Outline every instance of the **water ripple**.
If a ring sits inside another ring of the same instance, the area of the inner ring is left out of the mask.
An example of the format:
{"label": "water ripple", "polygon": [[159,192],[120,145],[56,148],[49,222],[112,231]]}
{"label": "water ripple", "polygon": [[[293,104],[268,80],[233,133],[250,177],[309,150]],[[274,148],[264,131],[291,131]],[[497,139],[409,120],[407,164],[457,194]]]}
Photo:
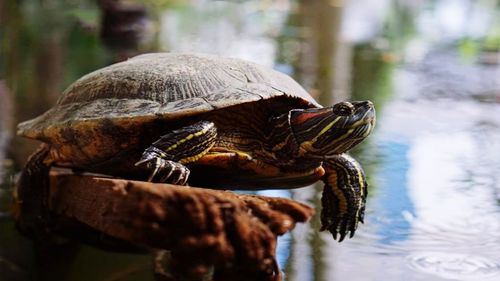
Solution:
{"label": "water ripple", "polygon": [[430,274],[436,275],[443,278],[449,279],[472,280],[482,280],[485,278],[491,278],[500,274],[500,262],[493,261],[485,257],[456,253],[432,252],[421,252],[408,255],[406,259],[408,266],[414,270]]}

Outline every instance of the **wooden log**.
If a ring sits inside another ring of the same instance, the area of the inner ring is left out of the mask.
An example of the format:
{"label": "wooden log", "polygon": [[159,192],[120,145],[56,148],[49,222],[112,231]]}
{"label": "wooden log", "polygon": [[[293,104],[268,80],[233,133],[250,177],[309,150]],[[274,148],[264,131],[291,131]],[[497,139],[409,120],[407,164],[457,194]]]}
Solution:
{"label": "wooden log", "polygon": [[236,194],[231,192],[102,177],[52,172],[50,182],[49,210],[56,216],[80,222],[106,235],[150,248],[171,250],[175,257],[174,263],[176,274],[199,281],[209,270],[214,269],[214,280],[280,280],[281,276],[275,259],[276,237],[291,230],[297,222],[304,222],[314,214],[310,207],[290,199]]}

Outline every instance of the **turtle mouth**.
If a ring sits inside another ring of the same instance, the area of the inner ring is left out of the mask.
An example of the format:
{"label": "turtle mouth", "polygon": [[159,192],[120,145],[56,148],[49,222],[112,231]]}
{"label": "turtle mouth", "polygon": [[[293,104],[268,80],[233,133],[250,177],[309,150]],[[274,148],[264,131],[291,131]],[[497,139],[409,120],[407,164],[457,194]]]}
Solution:
{"label": "turtle mouth", "polygon": [[376,119],[375,110],[372,104],[370,102],[370,106],[366,111],[359,121],[355,122],[352,126],[351,129],[353,129],[352,136],[353,137],[359,137],[366,138],[371,132],[375,126],[376,122]]}
{"label": "turtle mouth", "polygon": [[357,112],[352,116],[356,121],[352,122],[351,126],[347,126],[349,131],[352,131],[351,136],[353,138],[359,137],[366,138],[370,134],[374,127],[376,122],[376,116],[375,109],[372,102],[368,101],[364,101],[362,102],[353,102],[353,105],[357,108]]}
{"label": "turtle mouth", "polygon": [[353,107],[355,108],[355,112],[350,115],[345,117],[343,122],[338,122],[339,126],[333,130],[342,130],[342,134],[348,135],[350,139],[360,138],[364,138],[368,136],[371,132],[374,126],[375,126],[376,118],[375,110],[373,104],[369,101],[362,101],[360,102],[352,102]]}

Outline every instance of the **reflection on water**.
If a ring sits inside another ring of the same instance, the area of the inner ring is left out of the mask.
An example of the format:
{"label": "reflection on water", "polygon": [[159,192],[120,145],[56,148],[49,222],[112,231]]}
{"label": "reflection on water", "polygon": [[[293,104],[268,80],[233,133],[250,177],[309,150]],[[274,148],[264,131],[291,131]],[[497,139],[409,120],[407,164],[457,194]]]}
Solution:
{"label": "reflection on water", "polygon": [[[500,278],[500,83],[499,52],[500,36],[495,15],[496,1],[447,0],[433,1],[244,1],[240,2],[206,1],[177,2],[160,6],[154,1],[156,9],[131,30],[158,31],[139,43],[127,42],[126,48],[116,48],[117,35],[129,32],[123,28],[114,33],[113,44],[103,45],[103,34],[98,32],[99,12],[94,2],[82,0],[64,4],[8,1],[0,17],[3,37],[0,53],[0,116],[0,158],[4,175],[0,191],[0,272],[10,280],[26,280],[35,274],[31,244],[13,230],[8,208],[11,173],[6,173],[6,168],[20,166],[35,143],[14,138],[9,149],[2,147],[12,123],[33,117],[46,109],[69,83],[85,73],[137,52],[151,51],[206,52],[249,59],[292,75],[325,105],[344,99],[372,99],[378,110],[378,126],[372,136],[352,153],[364,166],[370,185],[366,221],[354,238],[339,244],[326,234],[317,232],[318,220],[297,227],[292,234],[280,238],[278,258],[287,280],[492,280]],[[73,257],[57,264],[65,272],[43,273],[46,279],[89,280],[149,280],[149,257],[114,254],[83,247],[75,252]],[[320,185],[291,191],[266,191],[267,195],[286,196],[318,206]],[[135,10],[146,16],[142,8],[135,6]],[[8,105],[14,102],[15,116]]]}

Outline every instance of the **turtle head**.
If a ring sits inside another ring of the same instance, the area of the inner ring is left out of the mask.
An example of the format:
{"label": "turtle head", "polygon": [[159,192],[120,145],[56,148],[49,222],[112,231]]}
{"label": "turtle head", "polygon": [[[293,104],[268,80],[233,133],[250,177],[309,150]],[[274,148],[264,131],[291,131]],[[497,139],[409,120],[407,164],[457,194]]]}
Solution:
{"label": "turtle head", "polygon": [[289,114],[291,128],[301,152],[301,157],[312,158],[325,158],[345,152],[366,138],[371,132],[375,124],[375,110],[371,101],[362,101],[348,102],[344,101],[336,104],[330,107],[305,109],[293,109]]}

